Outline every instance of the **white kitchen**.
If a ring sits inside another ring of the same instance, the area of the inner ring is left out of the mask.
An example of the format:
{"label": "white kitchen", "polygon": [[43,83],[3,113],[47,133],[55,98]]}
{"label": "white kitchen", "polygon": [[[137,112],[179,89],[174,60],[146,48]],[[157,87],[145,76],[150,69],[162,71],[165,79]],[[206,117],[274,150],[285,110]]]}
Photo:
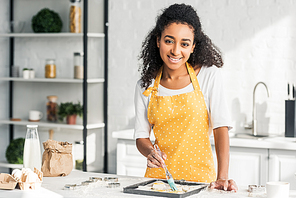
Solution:
{"label": "white kitchen", "polygon": [[[193,7],[199,17],[203,31],[221,52],[224,64],[221,69],[226,107],[230,114],[229,147],[229,166],[228,177],[237,183],[238,192],[205,189],[188,197],[242,197],[253,196],[248,190],[249,185],[256,185],[258,191],[266,188],[268,182],[289,182],[290,197],[296,197],[296,121],[295,117],[296,53],[296,0],[273,1],[265,0],[162,0],[39,0],[0,0],[0,65],[0,89],[2,93],[0,99],[0,173],[11,174],[13,169],[22,169],[22,164],[9,163],[6,154],[8,146],[13,139],[26,138],[27,125],[37,125],[42,155],[45,150],[42,144],[49,139],[72,144],[73,169],[69,175],[62,177],[43,177],[41,188],[35,192],[26,190],[27,196],[38,197],[37,191],[51,197],[150,197],[143,194],[124,193],[124,188],[150,179],[144,177],[147,166],[147,159],[137,149],[134,131],[136,119],[135,106],[135,91],[137,82],[141,77],[140,67],[142,63],[139,59],[144,40],[155,25],[157,16],[161,14],[163,9],[175,3],[184,3]],[[67,124],[66,119],[49,121],[48,104],[53,97],[56,106],[71,102],[81,104],[80,114],[76,119],[76,124]],[[62,23],[59,32],[39,33],[34,29],[33,18],[43,8],[47,8],[58,14]],[[78,31],[72,29],[71,6],[78,6],[80,18]],[[78,185],[91,177],[102,178],[102,182],[78,188],[72,186],[65,190],[67,184]],[[21,197],[26,195],[19,189],[12,190],[0,190],[0,197]],[[217,161],[213,131],[209,137],[217,171]],[[54,65],[54,77],[48,76],[48,65]],[[35,73],[31,79],[24,76],[27,68]],[[41,115],[37,121],[32,117],[34,112]],[[109,183],[104,178],[111,179],[113,186],[108,187]],[[155,137],[152,131],[150,139],[153,144]],[[79,71],[76,62],[82,65]],[[265,192],[258,196],[267,197]],[[11,26],[11,20],[16,23]],[[17,74],[12,73],[16,68]]]}

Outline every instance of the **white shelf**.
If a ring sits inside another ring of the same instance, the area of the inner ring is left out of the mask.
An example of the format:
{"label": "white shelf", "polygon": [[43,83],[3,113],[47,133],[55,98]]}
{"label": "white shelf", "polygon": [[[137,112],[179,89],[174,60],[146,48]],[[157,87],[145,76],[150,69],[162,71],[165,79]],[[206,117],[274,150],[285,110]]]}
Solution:
{"label": "white shelf", "polygon": [[23,168],[23,164],[11,164],[7,162],[0,162],[0,167],[9,168],[18,169],[22,169]]}
{"label": "white shelf", "polygon": [[[61,128],[70,129],[74,129],[81,130],[83,129],[83,125],[77,125],[79,124],[74,125],[70,125],[65,123],[56,123],[44,121],[37,122],[21,121],[2,120],[1,120],[0,119],[0,124],[9,124],[26,126],[27,125],[37,125],[41,127]],[[93,123],[91,124],[87,124],[86,128],[89,129],[93,129],[104,128],[105,126],[105,124],[103,123]]]}
{"label": "white shelf", "polygon": [[[39,37],[56,37],[54,38],[61,37],[83,37],[83,33],[69,33],[63,32],[65,33],[0,33],[0,37],[30,37],[34,38]],[[104,38],[105,36],[105,34],[103,33],[87,33],[87,36],[93,38]]]}
{"label": "white shelf", "polygon": [[[0,77],[0,81],[10,81],[27,82],[47,82],[64,83],[83,83],[83,80],[81,79],[71,79],[53,78],[41,78],[25,79],[21,77]],[[90,83],[103,83],[105,81],[104,78],[97,78],[95,79],[88,79],[87,82]]]}

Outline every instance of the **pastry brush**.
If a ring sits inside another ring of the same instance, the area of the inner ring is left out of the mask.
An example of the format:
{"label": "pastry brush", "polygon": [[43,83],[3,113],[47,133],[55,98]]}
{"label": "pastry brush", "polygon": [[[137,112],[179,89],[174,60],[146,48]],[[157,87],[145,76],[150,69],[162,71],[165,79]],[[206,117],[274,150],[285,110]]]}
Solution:
{"label": "pastry brush", "polygon": [[[168,180],[168,183],[173,191],[177,191],[178,190],[176,186],[173,178],[171,174],[168,170],[166,165],[165,164],[164,162],[164,167],[163,167],[165,171],[167,182]],[[154,147],[160,156],[162,157],[161,151],[160,150],[157,144],[155,144]]]}

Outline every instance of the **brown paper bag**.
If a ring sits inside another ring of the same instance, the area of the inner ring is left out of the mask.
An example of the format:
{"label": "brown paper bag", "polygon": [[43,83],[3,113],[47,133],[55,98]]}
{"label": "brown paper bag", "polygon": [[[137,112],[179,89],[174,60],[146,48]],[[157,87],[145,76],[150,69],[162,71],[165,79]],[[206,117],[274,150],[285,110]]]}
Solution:
{"label": "brown paper bag", "polygon": [[66,176],[67,175],[71,172],[73,168],[72,153],[72,144],[71,144],[67,142],[60,142],[48,139],[46,142],[43,142],[44,151],[42,159],[42,167],[41,169],[43,173],[43,176],[48,177]]}

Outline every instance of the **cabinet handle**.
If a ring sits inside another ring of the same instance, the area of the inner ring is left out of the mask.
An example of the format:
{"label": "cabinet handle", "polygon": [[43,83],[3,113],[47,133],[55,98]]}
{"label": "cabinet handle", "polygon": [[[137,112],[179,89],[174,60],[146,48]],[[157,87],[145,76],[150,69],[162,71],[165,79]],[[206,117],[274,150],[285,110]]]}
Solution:
{"label": "cabinet handle", "polygon": [[281,181],[281,161],[279,159],[279,181]]}

